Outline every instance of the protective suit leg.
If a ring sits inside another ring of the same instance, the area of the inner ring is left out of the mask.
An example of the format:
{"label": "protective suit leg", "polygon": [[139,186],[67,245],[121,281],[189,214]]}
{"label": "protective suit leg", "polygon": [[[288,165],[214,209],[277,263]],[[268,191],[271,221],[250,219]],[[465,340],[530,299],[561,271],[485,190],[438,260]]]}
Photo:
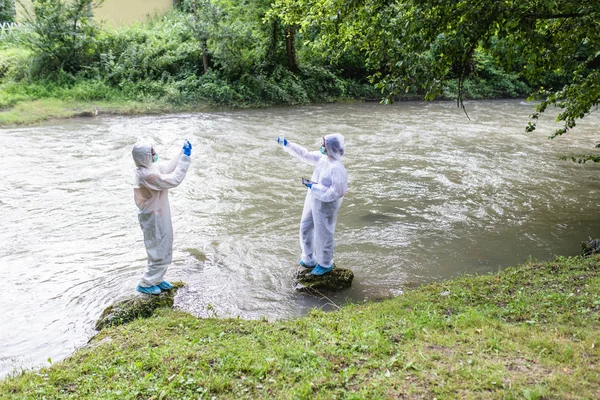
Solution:
{"label": "protective suit leg", "polygon": [[305,268],[313,268],[317,265],[315,264],[313,265],[305,263],[303,260],[300,260],[299,263],[299,265]]}
{"label": "protective suit leg", "polygon": [[300,245],[302,252],[301,262],[307,267],[315,265],[317,261],[315,260],[314,253],[315,249],[314,248],[315,244],[314,237],[314,222],[312,208],[313,199],[309,191],[306,197],[300,225]]}
{"label": "protective suit leg", "polygon": [[157,213],[150,213],[146,214],[138,214],[140,225],[144,235],[144,241],[148,257],[148,261],[146,269],[142,278],[138,284],[142,287],[148,287],[155,286],[162,282],[165,274],[172,260],[173,232],[170,215],[162,216]]}
{"label": "protective suit leg", "polygon": [[319,265],[325,268],[331,267],[333,263],[334,249],[334,235],[338,212],[341,203],[341,199],[330,202],[322,202],[316,199],[313,204],[313,211],[315,230],[315,242],[317,243],[316,254],[316,258]]}

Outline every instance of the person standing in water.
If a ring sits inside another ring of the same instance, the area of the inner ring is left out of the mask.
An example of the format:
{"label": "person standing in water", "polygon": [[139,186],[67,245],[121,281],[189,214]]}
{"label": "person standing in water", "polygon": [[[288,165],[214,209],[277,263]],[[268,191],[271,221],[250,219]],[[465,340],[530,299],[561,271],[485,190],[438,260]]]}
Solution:
{"label": "person standing in water", "polygon": [[158,163],[158,155],[151,143],[137,142],[132,149],[132,154],[136,167],[134,194],[134,201],[139,210],[138,218],[144,237],[144,243],[148,257],[146,269],[136,289],[140,293],[158,295],[161,291],[173,289],[173,285],[163,279],[172,260],[173,242],[173,231],[170,208],[168,197],[168,190],[177,187],[184,179],[191,163],[191,155],[192,145],[186,140],[181,152],[169,162]]}
{"label": "person standing in water", "polygon": [[323,275],[333,270],[334,242],[334,233],[338,212],[347,189],[347,173],[342,161],[344,153],[344,137],[340,134],[332,134],[323,136],[320,151],[310,152],[301,146],[280,137],[278,142],[286,152],[315,167],[311,180],[304,183],[308,187],[300,224],[300,245],[303,252],[299,263],[302,267],[312,269],[311,274],[316,275]]}

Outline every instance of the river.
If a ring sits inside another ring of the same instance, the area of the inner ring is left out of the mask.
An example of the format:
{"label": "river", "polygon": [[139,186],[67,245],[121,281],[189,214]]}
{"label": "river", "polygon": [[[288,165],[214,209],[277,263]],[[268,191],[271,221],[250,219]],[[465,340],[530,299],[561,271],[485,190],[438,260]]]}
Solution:
{"label": "river", "polygon": [[[466,102],[469,120],[454,102],[403,102],[388,106],[371,103],[322,105],[301,107],[137,117],[100,117],[63,120],[30,127],[1,129],[0,186],[0,262],[3,289],[0,298],[0,377],[19,369],[47,365],[71,354],[94,334],[93,325],[103,309],[122,296],[132,294],[145,265],[145,253],[132,194],[134,166],[130,149],[140,135],[152,139],[162,160],[177,152],[186,137],[193,143],[193,163],[184,183],[169,192],[175,233],[174,260],[166,277],[190,284],[177,296],[176,306],[200,316],[284,319],[302,315],[315,306],[330,309],[348,302],[361,302],[400,294],[409,287],[465,274],[491,273],[534,257],[545,261],[557,255],[577,255],[582,240],[599,236],[600,165],[559,161],[562,154],[591,152],[598,138],[600,118],[597,112],[584,119],[571,133],[552,141],[546,138],[557,125],[550,116],[542,118],[538,131],[528,134],[524,130],[534,105],[519,100]],[[354,270],[355,278],[351,289],[321,298],[295,293],[292,279],[299,258],[298,225],[305,192],[300,177],[310,177],[312,169],[289,156],[277,146],[276,137],[282,131],[288,139],[316,151],[324,134],[339,132],[346,136],[345,164],[349,175],[349,190],[340,209],[336,235],[336,265]]]}

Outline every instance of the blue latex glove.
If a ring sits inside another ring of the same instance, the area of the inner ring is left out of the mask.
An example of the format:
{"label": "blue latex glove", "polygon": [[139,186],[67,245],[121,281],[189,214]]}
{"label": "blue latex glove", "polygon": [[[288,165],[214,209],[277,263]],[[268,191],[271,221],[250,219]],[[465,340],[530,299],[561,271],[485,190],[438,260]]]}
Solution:
{"label": "blue latex glove", "polygon": [[192,147],[191,143],[187,140],[186,140],[183,147],[183,153],[187,156],[191,156]]}
{"label": "blue latex glove", "polygon": [[[288,141],[288,140],[284,138],[283,141],[283,146],[287,146],[289,142]],[[279,136],[277,139],[278,144],[282,145],[281,141],[281,139]]]}
{"label": "blue latex glove", "polygon": [[311,189],[313,184],[309,182],[310,183],[306,183],[305,186],[309,188],[310,189]]}

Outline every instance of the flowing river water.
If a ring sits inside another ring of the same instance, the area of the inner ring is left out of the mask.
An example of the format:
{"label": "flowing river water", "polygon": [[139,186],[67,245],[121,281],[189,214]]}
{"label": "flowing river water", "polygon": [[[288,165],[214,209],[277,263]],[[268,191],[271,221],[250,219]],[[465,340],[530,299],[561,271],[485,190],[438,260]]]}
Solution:
{"label": "flowing river water", "polygon": [[[599,136],[600,116],[595,112],[564,137],[548,141],[547,135],[558,126],[549,115],[543,118],[538,131],[528,134],[523,131],[534,105],[519,100],[466,102],[470,119],[452,102],[408,102],[385,106],[373,103],[325,105],[274,109],[134,117],[105,117],[65,120],[31,127],[1,129],[0,186],[0,270],[3,274],[0,301],[0,375],[53,362],[71,354],[94,334],[93,326],[103,309],[122,296],[132,294],[145,265],[145,252],[132,195],[133,169],[130,147],[140,135],[152,139],[162,159],[168,159],[187,137],[194,145],[192,166],[183,184],[169,192],[175,233],[174,260],[166,277],[189,283],[177,296],[175,306],[200,316],[284,319],[302,315],[315,306],[330,309],[349,301],[358,302],[401,294],[405,288],[466,273],[488,273],[534,258],[547,261],[557,255],[577,255],[582,240],[599,236],[600,166],[558,160],[562,154],[591,152]],[[340,209],[336,233],[335,264],[355,271],[353,287],[324,299],[295,293],[292,281],[299,257],[298,226],[305,193],[300,177],[310,177],[312,169],[277,148],[276,137],[282,131],[288,139],[316,151],[324,134],[339,132],[346,136],[345,164],[349,177],[349,190]]]}

